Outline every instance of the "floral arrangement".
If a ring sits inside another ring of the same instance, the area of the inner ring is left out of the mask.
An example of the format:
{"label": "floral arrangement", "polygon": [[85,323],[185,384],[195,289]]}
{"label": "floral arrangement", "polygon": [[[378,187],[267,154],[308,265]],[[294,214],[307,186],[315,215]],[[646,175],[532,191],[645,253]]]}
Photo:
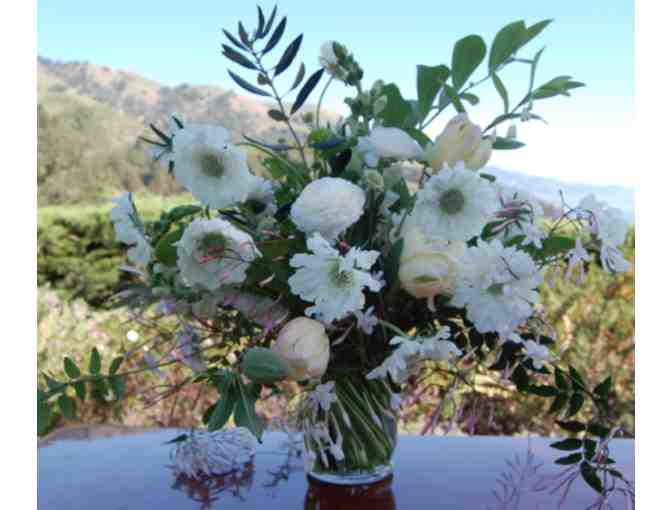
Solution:
{"label": "floral arrangement", "polygon": [[[287,18],[276,21],[276,8],[268,17],[259,8],[257,28],[250,32],[239,22],[237,36],[224,29],[223,56],[254,76],[251,81],[230,70],[232,81],[248,92],[275,102],[267,115],[284,128],[288,138],[274,141],[245,140],[235,144],[225,126],[189,123],[174,115],[172,130],[150,126],[155,136],[144,139],[177,182],[192,194],[196,203],[165,211],[156,222],[141,219],[128,192],[117,198],[111,216],[119,242],[125,244],[138,281],[118,296],[142,323],[158,307],[177,322],[174,331],[159,333],[143,366],[120,371],[128,356],[115,357],[107,373],[102,372],[99,352],[92,351],[88,376],[67,357],[64,377],[45,374],[46,385],[38,390],[38,417],[47,421],[52,404],[74,413],[74,395],[84,399],[85,389],[122,398],[127,374],[177,363],[187,365],[194,371],[188,383],[210,385],[220,396],[203,418],[211,432],[221,429],[230,419],[260,439],[264,425],[255,412],[255,403],[262,393],[284,391],[288,381],[297,381],[303,395],[292,414],[295,425],[303,431],[308,471],[316,475],[370,472],[388,464],[396,441],[396,418],[406,383],[426,363],[442,365],[459,383],[477,365],[498,373],[502,384],[551,402],[550,409],[572,436],[552,445],[564,453],[557,463],[573,467],[594,490],[603,493],[621,480],[604,447],[617,434],[609,408],[610,378],[591,388],[572,366],[561,366],[554,352],[555,337],[539,304],[539,290],[547,276],[581,280],[585,264],[597,257],[604,270],[615,274],[630,267],[619,250],[629,227],[619,211],[589,195],[578,204],[565,203],[553,218],[545,217],[540,203],[525,190],[506,187],[482,170],[496,152],[525,146],[516,136],[517,124],[543,120],[537,109],[546,100],[565,95],[584,85],[565,74],[539,85],[535,76],[544,49],[527,58],[518,56],[552,20],[527,25],[521,20],[501,28],[488,48],[481,36],[468,35],[454,45],[450,65],[417,65],[417,99],[404,98],[396,84],[377,80],[366,88],[363,69],[345,45],[330,40],[322,45],[318,69],[308,77],[303,63],[281,88],[301,48],[301,34],[276,57],[271,56],[286,32]],[[334,80],[353,88],[353,96],[345,99],[351,114],[332,125],[320,122],[322,97]],[[502,100],[503,112],[481,128],[467,111],[478,111],[477,86],[491,81]],[[502,69],[517,66],[529,70],[529,86],[517,103],[501,78]],[[425,131],[433,120],[452,109],[455,115],[433,141]],[[261,156],[263,176],[249,171],[248,154]],[[585,423],[570,419],[590,404],[593,418]],[[320,83],[324,84],[316,107],[306,102]],[[483,66],[483,79],[471,78]],[[507,123],[506,137],[496,134]]]}

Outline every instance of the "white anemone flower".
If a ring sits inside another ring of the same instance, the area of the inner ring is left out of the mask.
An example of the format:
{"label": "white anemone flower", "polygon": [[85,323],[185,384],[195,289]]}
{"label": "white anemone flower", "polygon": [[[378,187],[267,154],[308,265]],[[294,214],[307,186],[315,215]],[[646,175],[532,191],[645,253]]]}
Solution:
{"label": "white anemone flower", "polygon": [[211,207],[219,209],[229,207],[246,200],[255,183],[247,165],[247,156],[245,151],[231,144],[228,130],[220,126],[201,124],[186,124],[183,129],[177,130],[173,137],[171,158],[174,164],[174,172],[176,181],[187,189],[201,202]]}
{"label": "white anemone flower", "polygon": [[253,181],[247,199],[248,200],[256,202],[261,207],[261,211],[256,214],[260,217],[270,217],[274,216],[278,209],[275,197],[274,183],[272,181],[255,176],[253,176]]}
{"label": "white anemone flower", "polygon": [[445,165],[440,172],[429,179],[426,184],[417,194],[417,198],[413,213],[414,224],[421,228],[428,237],[450,241],[466,241],[480,234],[487,222],[492,219],[498,207],[495,187],[476,173],[465,169],[459,162],[453,170]]}
{"label": "white anemone flower", "polygon": [[324,177],[311,182],[303,190],[292,206],[291,211],[291,219],[298,228],[308,236],[317,233],[326,240],[332,241],[358,220],[363,213],[366,199],[364,191],[353,183],[341,178]]}
{"label": "white anemone flower", "polygon": [[298,270],[288,280],[291,291],[305,301],[315,303],[305,311],[308,316],[317,316],[326,323],[330,323],[364,307],[365,303],[364,288],[377,292],[382,288],[382,283],[371,275],[369,271],[379,256],[379,252],[362,250],[352,247],[344,257],[320,235],[316,234],[307,240],[308,249],[314,254],[296,254],[290,260],[290,265]]}
{"label": "white anemone flower", "polygon": [[539,294],[536,289],[543,283],[544,277],[543,269],[538,267],[529,255],[512,247],[505,247],[498,239],[487,243],[479,239],[476,246],[468,248],[460,261],[461,267],[452,301],[453,305],[466,308],[468,318],[480,332],[497,332],[506,337],[533,314],[533,307],[539,302]]}
{"label": "white anemone flower", "polygon": [[250,264],[259,254],[250,236],[236,228],[229,222],[221,219],[196,219],[188,226],[177,244],[178,268],[187,285],[194,287],[201,286],[212,291],[224,285],[236,284],[244,281],[246,271]]}
{"label": "white anemone flower", "polygon": [[390,127],[377,127],[372,129],[369,135],[360,138],[356,149],[363,155],[365,163],[370,167],[377,167],[380,158],[392,158],[400,160],[424,159],[424,152],[418,143],[409,135],[404,131],[398,128]]}

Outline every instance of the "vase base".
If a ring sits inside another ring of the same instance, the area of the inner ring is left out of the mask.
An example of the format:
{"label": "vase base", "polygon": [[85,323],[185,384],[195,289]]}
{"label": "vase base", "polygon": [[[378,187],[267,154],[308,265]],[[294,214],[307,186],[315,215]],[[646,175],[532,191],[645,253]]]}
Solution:
{"label": "vase base", "polygon": [[370,471],[362,472],[337,473],[321,472],[309,472],[307,475],[310,480],[332,485],[351,486],[366,485],[375,483],[391,477],[393,473],[393,467],[391,463],[385,465],[379,466]]}

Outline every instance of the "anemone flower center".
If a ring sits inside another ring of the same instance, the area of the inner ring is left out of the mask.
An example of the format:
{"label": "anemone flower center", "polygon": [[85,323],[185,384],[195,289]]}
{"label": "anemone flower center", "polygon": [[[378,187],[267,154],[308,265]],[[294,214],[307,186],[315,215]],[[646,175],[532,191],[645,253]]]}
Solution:
{"label": "anemone flower center", "polygon": [[492,295],[495,296],[500,296],[504,293],[503,292],[504,285],[500,283],[496,283],[491,285],[487,288],[487,292]]}
{"label": "anemone flower center", "polygon": [[439,202],[442,211],[450,215],[458,213],[464,208],[465,200],[463,193],[458,189],[450,189],[442,193]]}
{"label": "anemone flower center", "polygon": [[338,262],[332,266],[330,273],[330,278],[332,282],[336,287],[341,288],[347,287],[351,286],[354,278],[352,271],[341,271]]}
{"label": "anemone flower center", "polygon": [[214,232],[206,233],[200,240],[198,244],[199,251],[206,262],[210,260],[223,258],[226,251],[228,243],[225,237],[221,234]]}
{"label": "anemone flower center", "polygon": [[208,177],[221,178],[224,174],[226,169],[220,157],[215,153],[208,151],[204,151],[198,155],[198,161],[201,172]]}

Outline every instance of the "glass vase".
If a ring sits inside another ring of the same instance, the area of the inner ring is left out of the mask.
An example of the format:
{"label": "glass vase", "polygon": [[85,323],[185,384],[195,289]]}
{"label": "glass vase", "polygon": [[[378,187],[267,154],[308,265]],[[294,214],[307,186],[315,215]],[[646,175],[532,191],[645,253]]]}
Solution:
{"label": "glass vase", "polygon": [[308,477],[324,483],[342,485],[358,485],[374,483],[392,475],[392,457],[397,441],[397,414],[394,408],[394,395],[385,383],[378,380],[369,380],[359,376],[333,380],[333,389],[327,398],[317,399],[314,392],[305,398],[301,414],[301,426],[303,433],[305,466]]}

